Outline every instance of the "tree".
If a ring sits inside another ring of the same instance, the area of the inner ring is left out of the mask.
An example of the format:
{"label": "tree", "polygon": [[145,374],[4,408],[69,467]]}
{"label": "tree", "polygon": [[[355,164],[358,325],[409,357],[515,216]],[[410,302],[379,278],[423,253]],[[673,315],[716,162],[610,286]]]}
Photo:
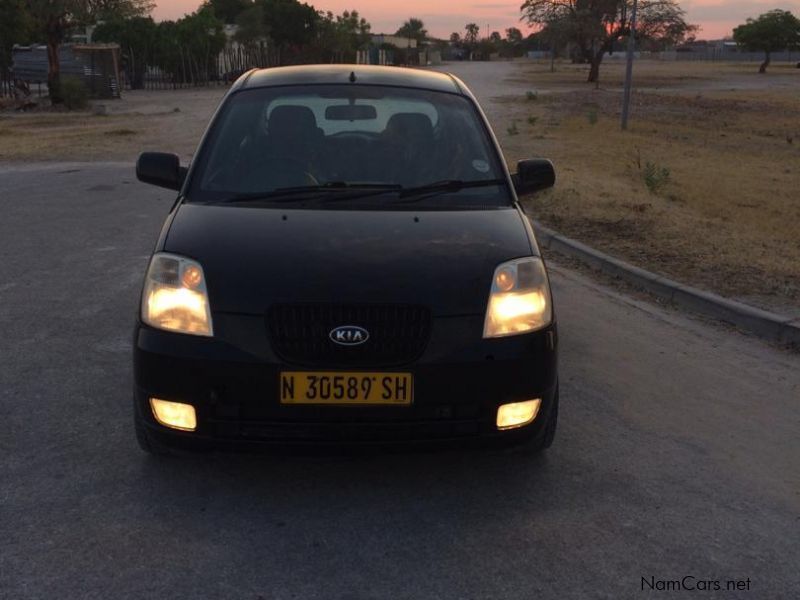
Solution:
{"label": "tree", "polygon": [[48,62],[48,90],[52,104],[63,103],[63,98],[61,94],[59,48],[69,31],[75,27],[93,24],[104,18],[128,18],[149,14],[154,5],[150,0],[26,0],[26,7],[34,25],[46,39]]}
{"label": "tree", "polygon": [[480,28],[476,23],[470,23],[465,26],[465,30],[464,41],[467,45],[473,46],[477,43],[479,36],[480,32]]}
{"label": "tree", "polygon": [[361,49],[370,43],[371,37],[370,33],[371,29],[370,23],[360,16],[356,10],[351,11],[344,11],[342,15],[336,17],[336,27],[340,34],[345,39],[345,44],[348,50],[356,50]]}
{"label": "tree", "polygon": [[25,9],[25,0],[0,0],[0,75],[6,75],[11,65],[12,51],[14,44],[29,42],[32,31],[32,23],[29,15]]}
{"label": "tree", "polygon": [[371,39],[371,25],[354,10],[344,12],[336,17],[332,12],[320,13],[320,22],[318,28],[318,38],[316,42],[318,56],[325,60],[352,61],[355,57],[356,52],[367,47]]}
{"label": "tree", "polygon": [[396,35],[400,37],[411,39],[415,39],[419,45],[423,43],[427,37],[428,33],[422,20],[413,17],[405,21],[401,27],[397,30]]}
{"label": "tree", "polygon": [[456,46],[460,45],[462,41],[461,36],[458,32],[453,32],[450,36],[449,40],[452,45]]}
{"label": "tree", "polygon": [[158,27],[151,17],[134,17],[127,19],[115,18],[99,24],[93,33],[93,39],[98,42],[113,42],[120,45],[121,57],[130,80],[131,89],[140,89],[144,87],[144,77],[148,63],[153,60],[153,52],[157,43]]}
{"label": "tree", "polygon": [[506,29],[506,40],[513,46],[517,46],[521,44],[523,40],[523,35],[521,31],[517,28],[510,28]]}
{"label": "tree", "polygon": [[265,23],[269,35],[277,47],[282,49],[293,46],[298,47],[307,46],[315,40],[320,22],[320,16],[314,7],[296,0],[258,0],[263,8]]}
{"label": "tree", "polygon": [[[546,26],[557,22],[560,31],[569,31],[569,38],[575,45],[580,58],[591,65],[587,81],[598,82],[600,66],[605,55],[612,52],[616,43],[630,34],[631,30],[630,18],[633,0],[526,0],[521,8],[524,17],[530,25]],[[684,18],[685,13],[679,6],[676,0],[639,0],[636,31],[636,38],[642,40],[656,40],[666,45],[678,43],[698,27],[687,23]]]}
{"label": "tree", "polygon": [[248,47],[256,44],[267,36],[267,31],[264,14],[264,10],[262,4],[254,4],[240,12],[235,18],[235,22],[237,29],[234,38],[238,43]]}
{"label": "tree", "polygon": [[536,34],[529,39],[529,42],[534,40],[538,44],[545,43],[550,52],[550,71],[555,73],[555,58],[568,44],[573,34],[573,26],[567,19],[558,19],[549,22]]}
{"label": "tree", "polygon": [[254,6],[253,0],[207,0],[207,4],[213,8],[215,16],[221,21],[226,24],[238,24],[240,15]]}
{"label": "tree", "polygon": [[204,4],[195,12],[177,21],[177,39],[179,43],[179,53],[183,62],[185,60],[184,80],[188,80],[194,83],[209,81],[218,55],[225,48],[226,38],[223,30],[224,24],[214,15],[214,10],[210,5]]}
{"label": "tree", "polygon": [[745,24],[740,25],[733,30],[733,36],[736,43],[750,51],[761,51],[765,53],[765,59],[759,68],[759,73],[765,73],[771,61],[771,53],[787,49],[791,50],[800,48],[800,19],[796,18],[791,12],[778,9],[775,9],[761,15],[756,19],[748,18]]}

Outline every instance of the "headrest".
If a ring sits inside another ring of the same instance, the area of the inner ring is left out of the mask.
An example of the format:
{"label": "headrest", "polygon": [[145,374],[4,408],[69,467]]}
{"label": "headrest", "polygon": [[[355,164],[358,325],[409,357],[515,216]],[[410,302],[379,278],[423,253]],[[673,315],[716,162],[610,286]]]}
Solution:
{"label": "headrest", "polygon": [[433,137],[433,128],[432,123],[429,117],[420,113],[399,113],[392,116],[389,120],[386,127],[386,133],[402,136],[408,138],[423,140]]}
{"label": "headrest", "polygon": [[303,106],[297,106],[286,105],[275,107],[270,114],[268,124],[268,131],[271,136],[286,137],[301,135],[305,133],[317,132],[317,123],[314,114],[310,108]]}

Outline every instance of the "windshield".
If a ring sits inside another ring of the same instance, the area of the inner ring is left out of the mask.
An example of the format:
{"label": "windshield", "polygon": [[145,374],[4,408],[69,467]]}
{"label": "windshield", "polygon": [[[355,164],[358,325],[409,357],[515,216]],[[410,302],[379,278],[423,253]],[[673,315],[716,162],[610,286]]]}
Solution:
{"label": "windshield", "polygon": [[221,202],[265,196],[275,200],[283,190],[293,189],[292,201],[308,201],[308,195],[298,194],[298,188],[324,191],[326,197],[361,188],[373,190],[359,196],[361,203],[375,206],[391,203],[403,192],[439,183],[434,193],[419,194],[419,203],[453,206],[508,206],[512,202],[501,166],[486,129],[472,102],[461,95],[406,88],[348,85],[319,85],[266,88],[240,91],[229,98],[202,149],[187,197],[190,201]]}

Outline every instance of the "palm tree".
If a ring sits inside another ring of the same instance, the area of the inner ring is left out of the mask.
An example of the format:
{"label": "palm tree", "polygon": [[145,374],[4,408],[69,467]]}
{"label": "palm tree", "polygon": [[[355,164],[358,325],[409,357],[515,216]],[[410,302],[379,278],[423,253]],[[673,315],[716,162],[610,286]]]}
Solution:
{"label": "palm tree", "polygon": [[413,17],[405,21],[401,27],[397,30],[396,35],[404,38],[415,39],[419,45],[427,38],[428,33],[422,20]]}

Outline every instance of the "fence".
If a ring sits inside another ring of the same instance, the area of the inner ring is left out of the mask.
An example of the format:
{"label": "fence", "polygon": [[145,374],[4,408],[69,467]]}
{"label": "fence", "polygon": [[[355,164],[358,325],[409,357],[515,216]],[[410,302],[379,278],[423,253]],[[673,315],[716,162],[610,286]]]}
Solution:
{"label": "fence", "polygon": [[216,56],[191,54],[178,47],[177,54],[160,55],[156,53],[137,59],[131,49],[122,48],[122,70],[121,77],[123,89],[139,89],[154,90],[187,88],[229,84],[247,71],[254,68],[268,68],[282,65],[320,63],[356,63],[355,53],[322,50],[311,48],[283,52],[262,42],[248,45],[230,44]]}
{"label": "fence", "polygon": [[[731,62],[762,62],[765,57],[764,52],[744,52],[726,48],[711,47],[711,48],[688,51],[669,51],[657,53],[662,60],[688,61]],[[775,63],[784,62],[793,62],[800,61],[800,52],[783,51],[771,53],[771,61]]]}
{"label": "fence", "polygon": [[[245,72],[254,68],[265,68],[283,65],[321,63],[412,64],[437,64],[442,61],[440,54],[434,52],[422,53],[416,48],[388,50],[373,48],[359,53],[321,48],[293,48],[285,52],[263,42],[245,45],[231,42],[217,55],[190,52],[179,46],[173,46],[166,51],[155,48],[135,52],[131,47],[114,45],[63,45],[60,50],[62,75],[82,76],[93,96],[99,96],[101,91],[110,91],[115,98],[124,90],[167,90],[229,84]],[[48,65],[45,46],[15,47],[13,72],[0,76],[0,97],[14,94],[14,79],[26,82],[32,93],[46,91]],[[101,56],[98,52],[112,46],[114,50],[113,54]],[[113,65],[107,64],[109,56],[113,59]],[[102,75],[103,80],[94,80]]]}
{"label": "fence", "polygon": [[[115,46],[112,54],[98,52],[107,50],[112,45],[63,45],[59,50],[62,76],[73,76],[82,78],[93,97],[118,97],[122,90],[138,89],[157,90],[209,86],[229,83],[249,69],[275,66],[282,63],[279,52],[262,43],[248,46],[229,45],[218,56],[194,54],[178,47],[176,52],[168,54],[150,53],[144,56],[136,55],[132,49]],[[19,86],[14,83],[24,83],[32,93],[46,93],[48,62],[45,46],[16,47],[13,51],[13,70],[0,73],[0,97],[13,97]]]}
{"label": "fence", "polygon": [[13,96],[13,82],[10,73],[4,71],[0,73],[0,98]]}
{"label": "fence", "polygon": [[[110,98],[119,97],[118,66],[118,46],[113,44],[103,45],[68,44],[59,47],[60,72],[62,77],[72,77],[82,80],[92,96],[98,98]],[[13,63],[12,71],[3,77],[4,81],[0,86],[0,94],[12,96],[17,87],[24,93],[26,86],[30,91],[39,90],[46,84],[48,77],[48,64],[47,47],[39,45],[15,46],[12,51]]]}

